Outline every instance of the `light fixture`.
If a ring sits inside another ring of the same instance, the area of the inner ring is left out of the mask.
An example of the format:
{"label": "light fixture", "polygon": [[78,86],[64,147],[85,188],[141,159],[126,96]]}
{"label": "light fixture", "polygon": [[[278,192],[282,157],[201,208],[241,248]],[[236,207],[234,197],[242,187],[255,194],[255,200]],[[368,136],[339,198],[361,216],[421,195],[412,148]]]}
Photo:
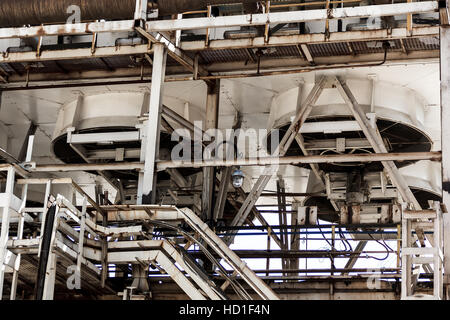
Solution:
{"label": "light fixture", "polygon": [[238,188],[242,187],[244,180],[245,176],[243,172],[239,169],[239,168],[235,170],[232,175],[232,181],[234,188]]}

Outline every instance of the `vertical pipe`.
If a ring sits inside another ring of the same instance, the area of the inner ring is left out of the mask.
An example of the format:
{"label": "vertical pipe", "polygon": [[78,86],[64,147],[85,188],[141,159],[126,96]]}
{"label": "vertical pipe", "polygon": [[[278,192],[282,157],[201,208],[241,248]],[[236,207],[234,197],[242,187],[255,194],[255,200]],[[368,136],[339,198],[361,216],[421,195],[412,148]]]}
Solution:
{"label": "vertical pipe", "polygon": [[401,226],[400,223],[397,227],[397,268],[400,268],[401,264],[401,236],[402,238],[401,230]]}
{"label": "vertical pipe", "polygon": [[[333,224],[332,229],[332,249],[331,247],[333,254],[335,251],[335,238],[336,234],[335,233],[335,227]],[[331,260],[331,275],[334,275],[335,263],[334,255],[332,255]]]}
{"label": "vertical pipe", "polygon": [[[267,251],[269,252],[271,248],[271,235],[270,237],[271,232],[271,228],[268,228],[267,243]],[[268,255],[266,262],[266,267],[267,273],[266,271],[266,276],[269,276],[270,266],[270,258]]]}

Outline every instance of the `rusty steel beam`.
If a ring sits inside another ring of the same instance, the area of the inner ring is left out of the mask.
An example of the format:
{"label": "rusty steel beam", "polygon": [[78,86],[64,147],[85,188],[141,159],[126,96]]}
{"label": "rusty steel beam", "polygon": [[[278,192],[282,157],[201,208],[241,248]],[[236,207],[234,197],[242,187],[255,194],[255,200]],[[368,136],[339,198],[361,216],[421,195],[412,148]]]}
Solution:
{"label": "rusty steel beam", "polygon": [[218,50],[226,50],[248,48],[288,46],[296,45],[300,43],[314,44],[347,42],[362,41],[376,41],[430,37],[435,37],[439,36],[439,27],[433,26],[413,27],[410,36],[405,28],[400,28],[369,30],[348,31],[338,32],[331,32],[326,39],[322,33],[303,34],[271,36],[269,41],[265,42],[264,37],[260,37],[236,39],[225,39],[211,40],[206,46],[205,41],[185,41],[181,43],[181,49],[185,51]]}
{"label": "rusty steel beam", "polygon": [[[222,63],[214,63],[207,66],[211,76],[198,76],[198,80],[209,80],[235,78],[256,77],[285,74],[304,73],[326,69],[336,69],[369,66],[369,63],[379,63],[383,58],[383,52],[374,54],[361,54],[357,56],[336,56],[315,58],[317,66],[307,66],[302,58],[268,59],[261,62],[261,73],[256,73],[256,65],[242,61]],[[3,91],[46,89],[62,87],[85,86],[119,85],[123,84],[146,83],[151,80],[151,69],[145,65],[144,68],[118,68],[113,71],[103,70],[78,70],[65,73],[57,72],[52,73],[44,72],[27,74],[12,74],[8,77],[9,83],[1,85]],[[422,51],[412,51],[407,55],[402,52],[390,52],[386,65],[391,65],[399,63],[407,63],[411,60],[421,60],[434,63],[439,57],[439,50],[426,50]],[[174,65],[167,68],[166,82],[183,81],[192,81],[195,77],[184,66]],[[114,78],[123,80],[110,80]],[[49,85],[49,81],[54,82]]]}
{"label": "rusty steel beam", "polygon": [[119,21],[113,21],[93,22],[85,23],[63,24],[46,25],[31,27],[0,28],[0,39],[23,38],[68,35],[80,35],[96,33],[113,32],[130,32],[134,31],[135,24],[135,20],[123,20]]}
{"label": "rusty steel beam", "polygon": [[[136,55],[149,54],[153,53],[153,49],[146,44],[141,45],[120,46],[108,47],[101,47],[92,52],[91,48],[66,49],[56,50],[50,50],[42,51],[38,56],[35,51],[11,53],[5,53],[4,55],[0,55],[0,63],[14,63],[31,62],[54,61],[97,58],[104,58],[118,56]],[[113,69],[108,71],[114,71]]]}
{"label": "rusty steel beam", "polygon": [[433,12],[438,10],[438,1],[425,1],[421,2],[402,3],[366,6],[337,8],[328,10],[322,9],[298,11],[278,12],[273,12],[261,14],[213,17],[172,20],[152,21],[147,22],[146,26],[147,30],[154,32],[158,32],[182,30],[193,30],[211,28],[224,28],[240,26],[264,26],[267,24],[298,23],[316,21],[324,21],[328,19],[361,18],[374,17],[393,16]]}

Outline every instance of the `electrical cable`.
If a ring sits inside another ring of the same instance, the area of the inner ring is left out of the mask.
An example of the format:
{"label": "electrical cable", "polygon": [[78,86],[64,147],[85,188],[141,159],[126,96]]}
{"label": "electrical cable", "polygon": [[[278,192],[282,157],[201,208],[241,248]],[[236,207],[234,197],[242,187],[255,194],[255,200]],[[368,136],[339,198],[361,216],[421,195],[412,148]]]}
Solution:
{"label": "electrical cable", "polygon": [[345,242],[346,242],[350,249],[350,251],[353,251],[353,248],[350,243],[347,239],[345,235],[342,230],[342,228],[339,228],[339,233],[341,237],[341,241],[342,239],[343,238]]}
{"label": "electrical cable", "polygon": [[380,261],[384,261],[388,259],[390,254],[388,247],[387,247],[382,243],[378,240],[374,238],[371,234],[368,234],[370,238],[375,241],[386,249],[386,257],[382,258],[378,258],[374,256],[368,256],[366,257],[371,258]]}

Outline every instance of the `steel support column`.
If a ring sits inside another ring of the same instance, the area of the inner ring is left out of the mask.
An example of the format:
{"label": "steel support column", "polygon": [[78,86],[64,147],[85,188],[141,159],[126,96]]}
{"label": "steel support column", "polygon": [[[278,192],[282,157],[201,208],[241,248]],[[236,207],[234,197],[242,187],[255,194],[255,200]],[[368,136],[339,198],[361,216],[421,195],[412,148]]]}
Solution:
{"label": "steel support column", "polygon": [[[447,211],[450,207],[450,129],[449,125],[450,119],[450,26],[441,26],[440,31],[441,65],[441,107],[442,139],[442,169],[443,179],[442,183],[443,189],[443,201],[447,208]],[[444,281],[448,286],[450,283],[450,215],[445,213],[443,217],[444,231],[444,267],[445,277]]]}
{"label": "steel support column", "polygon": [[144,153],[145,164],[144,173],[139,176],[139,181],[138,204],[148,204],[156,202],[156,178],[155,163],[159,155],[160,125],[162,102],[162,92],[165,76],[167,53],[165,46],[159,43],[154,45],[154,56],[152,76],[151,91],[148,120],[146,124],[145,144],[142,145],[142,150]]}
{"label": "steel support column", "polygon": [[[28,188],[28,184],[24,184],[22,188],[22,194],[21,199],[22,203],[18,213],[19,213],[19,221],[17,229],[17,240],[22,240],[23,239],[25,219],[25,211],[27,200]],[[37,126],[32,122],[27,136],[26,149],[26,153],[24,157],[21,161],[30,162],[32,158],[33,146],[34,138],[34,134],[37,128]],[[21,254],[19,253],[16,257],[15,266],[13,272],[12,284],[11,285],[10,300],[16,300],[17,287],[19,278],[19,273],[21,261]]]}
{"label": "steel support column", "polygon": [[[277,183],[277,192],[279,223],[280,226],[288,225],[286,209],[285,185],[285,183],[281,176],[279,177]],[[280,229],[280,237],[282,246],[281,250],[289,250],[289,244],[288,229]],[[283,258],[282,261],[282,269],[285,271],[289,270],[289,259]],[[284,276],[287,276],[288,274],[284,272]]]}
{"label": "steel support column", "polygon": [[10,219],[10,215],[11,211],[10,207],[12,199],[14,189],[15,169],[11,166],[8,170],[6,186],[5,192],[6,196],[7,194],[5,203],[3,204],[2,213],[2,220],[0,236],[0,300],[2,300],[3,293],[4,277],[5,273],[6,265],[5,261],[7,252],[7,243],[9,235]]}
{"label": "steel support column", "polygon": [[31,122],[21,149],[19,155],[18,159],[20,162],[29,161],[31,161],[31,158],[28,160],[27,157],[30,145],[32,146],[34,139],[29,137],[34,137],[38,128],[38,127],[35,123]]}
{"label": "steel support column", "polygon": [[[299,234],[291,234],[290,237],[290,241],[289,246],[290,250],[295,251],[299,251],[300,249],[300,241],[301,235]],[[299,203],[297,202],[293,202],[292,205],[291,221],[291,225],[296,226],[299,224],[298,221],[298,209]],[[298,270],[299,268],[299,262],[300,262],[298,258],[294,258],[289,260],[289,270]],[[297,276],[299,274],[293,274]]]}
{"label": "steel support column", "polygon": [[[17,231],[17,239],[22,241],[23,237],[25,220],[25,214],[24,210],[26,206],[28,188],[28,184],[24,184],[22,188],[22,204],[19,213],[20,216]],[[19,253],[16,257],[15,266],[13,272],[12,284],[11,285],[10,300],[16,300],[17,287],[19,278],[19,273],[21,261],[21,254]]]}
{"label": "steel support column", "polygon": [[[216,167],[209,167],[207,168],[203,168],[203,182],[202,205],[202,218],[205,220],[211,220],[213,212],[213,205],[215,185]],[[208,86],[207,100],[206,111],[206,125],[205,129],[207,133],[211,129],[213,130],[218,128],[219,103],[220,99],[220,81],[216,81],[215,86]],[[215,143],[213,140],[211,143]],[[210,155],[214,157],[216,155]]]}
{"label": "steel support column", "polygon": [[223,218],[223,216],[225,205],[227,201],[228,194],[228,190],[231,182],[232,168],[233,167],[222,168],[222,174],[218,193],[213,214],[213,220],[215,223],[219,220]]}
{"label": "steel support column", "polygon": [[[231,182],[232,167],[222,168],[222,174],[219,189],[215,203],[215,206],[213,214],[213,220],[216,224],[218,220],[223,218],[224,209],[227,201],[229,187]],[[235,159],[235,152],[234,148],[237,137],[233,134],[231,136],[226,149],[226,159]],[[242,122],[242,116],[238,113],[235,125],[233,126],[233,130],[237,130],[241,128]],[[239,188],[240,191],[243,191],[242,188]]]}

